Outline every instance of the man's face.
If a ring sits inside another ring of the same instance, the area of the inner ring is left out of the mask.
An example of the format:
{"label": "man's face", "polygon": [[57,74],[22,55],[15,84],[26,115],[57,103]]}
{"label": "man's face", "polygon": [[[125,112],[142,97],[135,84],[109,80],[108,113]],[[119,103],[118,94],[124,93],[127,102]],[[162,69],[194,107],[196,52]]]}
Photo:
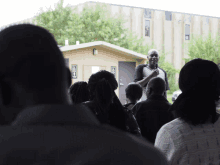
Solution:
{"label": "man's face", "polygon": [[148,58],[149,64],[153,65],[158,64],[159,59],[159,55],[155,52],[152,52],[149,56],[148,54]]}

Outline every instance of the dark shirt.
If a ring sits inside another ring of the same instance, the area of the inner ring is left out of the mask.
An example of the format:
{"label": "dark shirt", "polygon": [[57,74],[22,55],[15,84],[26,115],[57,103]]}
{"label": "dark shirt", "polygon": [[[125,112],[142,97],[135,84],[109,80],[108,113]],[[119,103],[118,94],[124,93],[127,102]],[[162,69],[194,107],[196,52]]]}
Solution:
{"label": "dark shirt", "polygon": [[141,130],[142,134],[143,138],[144,137],[153,144],[154,144],[156,137],[156,135],[160,128],[165,124],[173,120],[174,119],[172,115],[168,111],[171,105],[164,96],[156,95],[152,95],[145,101],[143,101],[136,104],[132,109],[132,110],[136,116],[136,119]]}
{"label": "dark shirt", "polygon": [[[137,66],[135,70],[134,81],[135,82],[142,80],[143,80],[144,76],[143,75],[143,68],[148,66],[148,64],[141,64]],[[160,69],[164,72],[165,76],[166,90],[170,90],[168,81],[167,74],[162,68],[158,67]],[[148,85],[146,84],[144,87],[145,87]]]}
{"label": "dark shirt", "polygon": [[39,105],[41,106],[30,107],[23,110],[17,117],[12,126],[5,126],[0,128],[0,164],[30,164],[39,163],[59,165],[82,164],[94,164],[119,165],[123,164],[130,165],[136,164],[163,165],[168,165],[167,161],[160,151],[152,145],[147,143],[144,139],[141,139],[108,126],[100,126],[98,121],[89,109],[84,106],[56,105]]}
{"label": "dark shirt", "polygon": [[104,124],[108,124],[119,129],[124,130],[122,131],[127,131],[131,133],[136,135],[141,136],[141,132],[136,120],[131,110],[125,109],[122,111],[118,109],[116,109],[116,107],[111,104],[107,111],[108,112],[104,112],[94,103],[96,102],[88,101],[83,103],[82,104],[88,107],[96,116],[99,121]]}

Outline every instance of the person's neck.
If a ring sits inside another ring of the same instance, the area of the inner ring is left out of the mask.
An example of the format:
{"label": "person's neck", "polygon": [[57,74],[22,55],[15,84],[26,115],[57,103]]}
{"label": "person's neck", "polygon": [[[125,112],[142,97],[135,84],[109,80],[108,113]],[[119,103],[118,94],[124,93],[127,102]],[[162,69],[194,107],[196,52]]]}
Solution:
{"label": "person's neck", "polygon": [[154,65],[150,64],[148,66],[152,69],[157,69],[157,64],[152,64]]}
{"label": "person's neck", "polygon": [[153,93],[149,95],[146,97],[148,98],[152,96],[163,96],[163,94],[159,94]]}

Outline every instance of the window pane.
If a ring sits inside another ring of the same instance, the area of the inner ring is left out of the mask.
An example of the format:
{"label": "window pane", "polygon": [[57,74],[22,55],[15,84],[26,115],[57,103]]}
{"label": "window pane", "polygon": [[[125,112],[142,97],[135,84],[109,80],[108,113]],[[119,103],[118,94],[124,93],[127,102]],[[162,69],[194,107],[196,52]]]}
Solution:
{"label": "window pane", "polygon": [[185,35],[189,35],[190,33],[190,25],[186,24],[185,27]]}
{"label": "window pane", "polygon": [[166,20],[170,20],[171,22],[172,18],[172,13],[167,11],[165,11]]}
{"label": "window pane", "polygon": [[206,23],[209,24],[209,18],[207,16],[206,21]]}
{"label": "window pane", "polygon": [[151,11],[149,9],[145,9],[145,15],[144,13],[145,18],[151,18]]}
{"label": "window pane", "polygon": [[97,66],[92,66],[92,74],[93,74],[99,71],[99,67]]}
{"label": "window pane", "polygon": [[145,20],[145,36],[150,36],[150,21],[149,20]]}

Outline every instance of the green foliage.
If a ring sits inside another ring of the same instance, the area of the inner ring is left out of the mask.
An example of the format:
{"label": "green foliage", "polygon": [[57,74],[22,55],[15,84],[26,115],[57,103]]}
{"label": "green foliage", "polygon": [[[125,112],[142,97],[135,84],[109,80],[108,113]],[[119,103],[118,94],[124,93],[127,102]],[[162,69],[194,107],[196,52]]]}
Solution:
{"label": "green foliage", "polygon": [[163,52],[160,55],[160,59],[158,63],[159,66],[166,71],[168,79],[170,90],[169,89],[168,94],[172,94],[174,91],[179,90],[178,83],[176,80],[175,76],[177,72],[179,75],[180,70],[175,69],[175,67],[170,63],[165,61],[165,56],[168,54]]}
{"label": "green foliage", "polygon": [[[106,5],[101,4],[97,3],[94,7],[85,6],[80,14],[78,13],[77,8],[72,9],[68,6],[64,8],[63,5],[63,0],[60,0],[55,10],[49,10],[45,12],[41,10],[42,12],[35,18],[36,24],[45,28],[49,30],[54,36],[58,44],[58,45],[65,46],[65,40],[68,39],[70,45],[75,45],[76,41],[80,41],[80,43],[86,43],[96,41],[104,41],[127,49],[132,50],[139,53],[147,55],[149,50],[156,48],[154,44],[149,45],[145,43],[144,37],[140,38],[131,31],[127,29],[124,25],[127,21],[125,15],[117,15],[113,17],[110,13]],[[175,75],[178,71],[174,67],[174,66],[167,62],[165,62],[165,58],[166,54],[164,52],[160,52],[159,66],[167,72],[169,84],[172,92],[176,90],[175,81]]]}
{"label": "green foliage", "polygon": [[68,27],[68,22],[71,21],[71,17],[72,9],[68,6],[64,8],[63,5],[63,0],[59,0],[61,1],[56,5],[55,10],[52,10],[50,7],[45,13],[41,7],[40,12],[39,14],[38,12],[38,16],[37,16],[32,20],[34,21],[36,25],[43,27],[48,30],[53,34],[58,44],[59,45],[63,45],[64,41],[65,43],[66,29],[67,25]]}
{"label": "green foliage", "polygon": [[184,59],[186,63],[196,58],[199,58],[212,61],[217,64],[220,63],[220,44],[219,35],[217,34],[215,39],[212,39],[211,34],[210,32],[207,37],[201,36],[196,35],[188,44],[188,54],[189,58],[184,58]]}

